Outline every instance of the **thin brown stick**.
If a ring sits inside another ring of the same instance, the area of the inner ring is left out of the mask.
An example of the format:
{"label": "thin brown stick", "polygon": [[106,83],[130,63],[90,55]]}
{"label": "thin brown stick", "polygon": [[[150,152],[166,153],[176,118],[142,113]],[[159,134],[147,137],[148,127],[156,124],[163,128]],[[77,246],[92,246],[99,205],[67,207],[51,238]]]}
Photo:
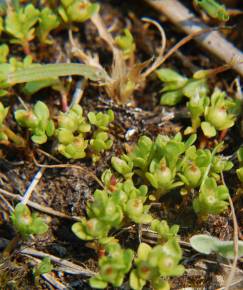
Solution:
{"label": "thin brown stick", "polygon": [[[187,34],[191,35],[191,34],[210,28],[206,25],[182,4],[176,0],[144,0],[151,6],[163,14],[174,24],[181,30]],[[225,63],[230,63],[234,59],[239,63],[234,65],[233,68],[243,77],[243,64],[238,64],[243,60],[243,56],[242,52],[224,38],[218,31],[212,31],[206,34],[197,37],[196,41],[203,47],[215,55]]]}
{"label": "thin brown stick", "polygon": [[30,255],[35,257],[39,257],[43,258],[45,257],[49,257],[51,261],[69,269],[68,273],[73,274],[78,274],[83,275],[89,277],[95,275],[95,272],[94,272],[79,265],[73,263],[69,261],[44,252],[40,251],[30,248],[22,248],[20,252],[21,254]]}
{"label": "thin brown stick", "polygon": [[144,73],[145,78],[160,66],[171,56],[181,47],[193,39],[194,39],[198,36],[206,33],[210,31],[212,31],[213,30],[209,28],[201,31],[196,31],[185,37],[177,43],[162,57],[156,61],[151,68],[147,69]]}
{"label": "thin brown stick", "polygon": [[[47,214],[71,220],[80,221],[81,219],[80,217],[74,216],[69,216],[63,213],[52,209],[52,208],[41,205],[32,201],[28,200],[27,205],[37,210]],[[0,193],[8,198],[20,201],[22,200],[22,196],[17,194],[14,194],[10,192],[0,188]]]}
{"label": "thin brown stick", "polygon": [[[238,225],[234,207],[233,202],[230,195],[229,196],[229,201],[231,209],[232,218],[233,222],[233,226],[234,232],[233,231],[234,249],[234,258],[230,273],[227,279],[225,290],[229,290],[236,271],[237,266],[238,254]],[[223,184],[226,186],[223,173],[221,171],[221,176]]]}
{"label": "thin brown stick", "polygon": [[99,178],[93,173],[89,171],[85,168],[82,167],[78,165],[70,164],[57,164],[53,165],[41,164],[36,160],[34,156],[33,155],[33,159],[36,166],[44,168],[72,168],[77,169],[93,178],[103,189],[104,187],[104,186]]}
{"label": "thin brown stick", "polygon": [[143,17],[142,20],[148,23],[152,24],[159,30],[161,37],[161,45],[158,56],[155,60],[153,64],[148,68],[144,74],[146,76],[148,75],[156,69],[160,64],[158,66],[158,64],[163,57],[166,46],[166,35],[164,30],[160,24],[156,21]]}
{"label": "thin brown stick", "polygon": [[36,151],[42,154],[52,160],[53,160],[58,163],[61,163],[61,161],[49,153],[39,148],[37,148]]}

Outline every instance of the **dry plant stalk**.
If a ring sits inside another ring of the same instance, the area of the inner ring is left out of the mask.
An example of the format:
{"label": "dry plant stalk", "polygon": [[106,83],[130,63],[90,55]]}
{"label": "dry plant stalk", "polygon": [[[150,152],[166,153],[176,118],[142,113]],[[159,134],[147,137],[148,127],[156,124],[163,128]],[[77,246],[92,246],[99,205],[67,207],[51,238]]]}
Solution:
{"label": "dry plant stalk", "polygon": [[[198,18],[182,4],[176,0],[144,0],[154,8],[166,16],[172,23],[176,25],[179,29],[188,34],[192,34],[196,32],[202,31],[209,28],[208,26],[201,22],[199,18]],[[231,63],[233,59],[239,63],[233,66],[234,70],[238,72],[243,77],[243,54],[220,34],[220,33],[216,31],[212,31],[197,37],[196,40],[200,45],[215,55],[220,59],[226,63]]]}

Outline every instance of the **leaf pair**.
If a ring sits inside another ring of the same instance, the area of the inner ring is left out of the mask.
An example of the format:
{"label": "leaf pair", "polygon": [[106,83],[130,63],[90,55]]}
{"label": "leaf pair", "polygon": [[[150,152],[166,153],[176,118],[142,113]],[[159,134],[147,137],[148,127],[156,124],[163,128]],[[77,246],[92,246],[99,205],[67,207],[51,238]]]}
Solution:
{"label": "leaf pair", "polygon": [[22,126],[28,128],[29,130],[32,134],[31,138],[34,143],[41,144],[45,143],[47,141],[48,137],[50,137],[54,134],[55,130],[54,122],[50,119],[50,115],[48,107],[43,102],[39,101],[34,105],[34,106],[33,110],[19,110],[15,111],[15,118],[18,123]]}
{"label": "leaf pair", "polygon": [[32,234],[41,234],[45,233],[48,229],[48,227],[44,222],[37,214],[33,213],[32,214],[27,206],[21,203],[18,203],[14,210],[14,211],[11,216],[12,221],[15,228],[23,237],[27,237]]}
{"label": "leaf pair", "polygon": [[179,276],[183,274],[184,270],[183,266],[178,264],[182,257],[182,252],[179,245],[177,240],[174,238],[169,240],[163,245],[158,245],[152,248],[148,244],[142,243],[139,246],[135,260],[135,268],[130,274],[130,287],[135,290],[141,290],[149,280],[154,290],[161,290],[170,289],[169,284],[166,278],[175,276]]}

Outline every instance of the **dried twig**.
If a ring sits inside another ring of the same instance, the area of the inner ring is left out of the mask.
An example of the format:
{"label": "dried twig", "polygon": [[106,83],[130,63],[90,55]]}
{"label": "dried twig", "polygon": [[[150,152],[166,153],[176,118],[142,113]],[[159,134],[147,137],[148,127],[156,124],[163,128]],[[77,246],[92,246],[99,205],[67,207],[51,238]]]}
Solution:
{"label": "dried twig", "polygon": [[[67,287],[59,281],[53,276],[52,277],[51,273],[44,273],[46,274],[41,274],[41,277],[47,281],[47,282],[55,287],[55,289],[62,290],[68,289],[67,288]],[[41,260],[37,258],[33,257],[30,255],[24,255],[27,257],[31,259],[32,260],[30,264],[32,265],[30,266],[34,266],[41,263]]]}
{"label": "dried twig", "polygon": [[[199,18],[198,18],[182,4],[176,0],[144,0],[157,10],[164,14],[165,16],[181,30],[188,34],[192,34],[196,32],[202,31],[209,28],[209,27],[201,22]],[[241,63],[243,59],[243,53],[240,51],[224,38],[218,31],[212,31],[200,36],[196,39],[199,43],[201,45],[222,60],[226,63],[230,63],[233,59]],[[236,64],[232,67],[243,77],[243,64],[242,63]]]}
{"label": "dried twig", "polygon": [[161,25],[156,21],[143,17],[142,20],[149,23],[154,25],[159,31],[161,35],[161,46],[160,48],[158,57],[156,58],[154,62],[144,73],[144,77],[148,76],[148,75],[156,69],[160,64],[160,62],[163,57],[164,52],[166,47],[166,37],[165,32]]}
{"label": "dried twig", "polygon": [[[27,203],[27,205],[35,209],[47,214],[71,220],[80,221],[81,219],[80,217],[74,216],[69,216],[63,213],[52,209],[52,208],[41,205],[32,201],[28,200]],[[14,194],[10,192],[0,188],[0,193],[5,196],[12,199],[22,201],[22,196],[17,194]]]}
{"label": "dried twig", "polygon": [[65,290],[68,288],[65,285],[58,281],[51,275],[48,273],[40,275],[47,281],[55,287],[56,289],[61,290]]}
{"label": "dried twig", "polygon": [[[234,258],[230,273],[227,280],[225,288],[225,290],[229,290],[231,286],[236,270],[238,257],[238,225],[234,207],[230,194],[229,196],[229,200],[233,222],[233,226],[234,232],[233,231],[234,249]],[[221,171],[221,176],[223,184],[226,186],[223,174]]]}
{"label": "dried twig", "polygon": [[45,257],[49,257],[51,261],[62,266],[66,269],[65,272],[72,274],[82,275],[88,277],[95,275],[96,273],[79,265],[73,263],[67,260],[63,259],[60,258],[50,254],[40,251],[30,248],[22,248],[20,252],[21,254],[30,255],[32,256],[44,258]]}
{"label": "dried twig", "polygon": [[93,178],[103,189],[104,187],[104,186],[100,180],[95,174],[91,172],[86,168],[84,168],[78,165],[72,164],[59,164],[53,165],[41,164],[36,160],[34,156],[33,155],[33,159],[36,166],[44,168],[72,168],[77,169]]}

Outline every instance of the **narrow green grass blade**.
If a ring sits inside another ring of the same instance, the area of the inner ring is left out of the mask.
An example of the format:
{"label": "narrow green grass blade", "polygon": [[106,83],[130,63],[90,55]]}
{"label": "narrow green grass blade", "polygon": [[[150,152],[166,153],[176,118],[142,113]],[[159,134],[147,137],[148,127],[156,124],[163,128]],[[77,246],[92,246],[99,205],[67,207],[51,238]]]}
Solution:
{"label": "narrow green grass blade", "polygon": [[89,65],[74,63],[75,64],[69,63],[60,63],[58,64],[48,64],[21,69],[14,72],[9,73],[7,76],[7,82],[10,84],[15,84],[28,82],[41,80],[60,77],[64,76],[77,75],[82,76],[93,81],[105,81],[107,78],[107,74],[103,71],[95,67]]}

